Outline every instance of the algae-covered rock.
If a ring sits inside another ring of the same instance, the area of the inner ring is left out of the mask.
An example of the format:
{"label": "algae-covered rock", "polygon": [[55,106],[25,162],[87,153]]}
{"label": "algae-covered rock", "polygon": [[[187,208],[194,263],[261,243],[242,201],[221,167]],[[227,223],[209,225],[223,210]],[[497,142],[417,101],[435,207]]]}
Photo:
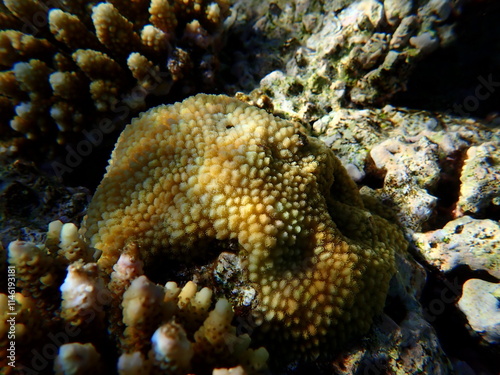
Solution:
{"label": "algae-covered rock", "polygon": [[500,143],[496,142],[487,142],[476,146],[470,147],[467,151],[466,159],[462,168],[460,194],[457,204],[457,208],[458,212],[473,215],[483,215],[492,210],[499,210],[500,202]]}
{"label": "algae-covered rock", "polygon": [[442,271],[447,272],[452,270],[460,266],[468,266],[473,270],[483,270],[500,279],[500,224],[496,221],[487,219],[481,220],[475,219],[468,216],[463,216],[448,223],[441,229],[424,233],[415,233],[413,237],[418,250],[425,260]]}
{"label": "algae-covered rock", "polygon": [[[252,53],[238,57],[238,75],[245,78],[239,82],[239,90],[252,90],[251,84],[264,75],[259,86],[250,96],[264,94],[273,99],[274,109],[288,116],[306,121],[314,121],[333,109],[337,109],[347,102],[353,102],[360,105],[384,104],[396,93],[403,90],[413,68],[422,58],[441,46],[448,44],[453,37],[452,12],[458,13],[460,9],[454,1],[421,1],[417,4],[411,1],[389,1],[383,2],[374,0],[342,1],[307,1],[289,2],[281,0],[270,3],[244,1],[245,6],[250,7],[253,11],[243,12],[245,23],[252,14],[254,35],[243,34],[241,42]],[[267,38],[259,40],[261,34]],[[235,28],[239,24],[237,18]]]}
{"label": "algae-covered rock", "polygon": [[458,302],[458,306],[465,315],[471,328],[487,342],[492,344],[496,344],[500,343],[500,284],[488,282],[480,279],[470,279],[464,284],[462,296]]}
{"label": "algae-covered rock", "polygon": [[[368,183],[372,189],[371,193],[393,209],[403,226],[412,231],[422,231],[430,221],[441,220],[442,212],[446,212],[449,218],[459,213],[453,211],[459,195],[459,189],[464,191],[463,195],[470,191],[464,184],[460,187],[460,178],[469,185],[478,187],[472,192],[468,193],[468,200],[480,200],[484,204],[495,201],[496,181],[494,154],[488,160],[484,155],[482,166],[475,178],[467,177],[470,173],[466,167],[462,168],[461,161],[466,151],[482,144],[498,143],[500,139],[498,132],[484,126],[481,122],[440,114],[386,106],[381,109],[341,109],[333,111],[313,123],[313,129],[319,136],[337,155],[353,179],[360,184]],[[485,195],[481,194],[479,186],[484,187]]]}

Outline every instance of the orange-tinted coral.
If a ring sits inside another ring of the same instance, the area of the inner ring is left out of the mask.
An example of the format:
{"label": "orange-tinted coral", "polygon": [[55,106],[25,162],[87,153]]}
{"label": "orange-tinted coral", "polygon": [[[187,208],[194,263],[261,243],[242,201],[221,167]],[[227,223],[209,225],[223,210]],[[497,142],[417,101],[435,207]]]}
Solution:
{"label": "orange-tinted coral", "polygon": [[198,95],[182,102],[149,110],[133,121],[123,132],[112,155],[107,172],[90,205],[85,225],[87,237],[91,245],[104,252],[98,262],[105,269],[112,267],[127,243],[136,243],[146,264],[163,257],[188,259],[197,253],[207,251],[213,241],[237,242],[247,280],[257,291],[258,307],[252,311],[260,331],[277,340],[287,340],[287,350],[313,357],[323,342],[336,346],[356,334],[367,331],[373,317],[383,306],[390,278],[394,272],[394,252],[405,248],[406,242],[396,227],[365,209],[356,186],[334,155],[323,143],[302,133],[297,126],[237,100],[223,96]]}

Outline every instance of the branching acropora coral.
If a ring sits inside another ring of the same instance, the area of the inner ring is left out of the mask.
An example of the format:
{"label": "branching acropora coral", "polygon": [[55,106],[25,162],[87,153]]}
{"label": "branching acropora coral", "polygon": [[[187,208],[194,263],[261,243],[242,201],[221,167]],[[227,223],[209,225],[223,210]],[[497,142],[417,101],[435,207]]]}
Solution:
{"label": "branching acropora coral", "polygon": [[0,140],[5,149],[15,152],[20,143],[14,140],[26,137],[44,147],[65,143],[78,137],[82,130],[104,118],[114,118],[137,109],[144,109],[147,97],[166,96],[176,82],[182,81],[181,89],[186,92],[200,85],[213,86],[218,52],[221,42],[222,23],[229,13],[229,2],[225,0],[157,0],[133,1],[115,0],[107,2],[66,0],[45,2],[30,0],[5,0],[0,2]]}
{"label": "branching acropora coral", "polygon": [[[103,252],[97,264],[109,271],[127,244],[135,243],[147,265],[160,257],[189,259],[197,253],[209,251],[217,241],[237,243],[248,282],[257,290],[257,305],[253,312],[259,331],[279,341],[286,341],[287,352],[308,357],[318,354],[320,344],[337,346],[354,335],[367,331],[374,315],[383,307],[389,281],[394,271],[394,252],[405,248],[406,242],[396,227],[365,209],[357,188],[333,153],[320,141],[304,134],[297,126],[237,100],[224,96],[197,95],[181,103],[153,108],[132,121],[119,138],[106,173],[89,207],[85,235],[92,245]],[[277,348],[267,346],[271,352]]]}
{"label": "branching acropora coral", "polygon": [[[45,245],[16,241],[9,244],[9,263],[21,271],[14,276],[23,293],[0,294],[0,356],[0,374],[12,372],[6,360],[10,342],[7,333],[12,330],[16,336],[16,360],[18,365],[35,366],[33,358],[47,358],[46,364],[58,374],[86,374],[93,371],[100,374],[103,370],[116,368],[120,374],[158,373],[179,374],[193,373],[206,374],[214,368],[241,365],[248,374],[261,373],[267,366],[268,352],[262,347],[255,349],[250,347],[251,339],[248,334],[240,334],[232,323],[234,314],[231,304],[224,298],[212,299],[213,291],[206,287],[200,289],[192,280],[181,287],[172,281],[163,286],[154,283],[142,274],[143,266],[133,243],[124,250],[110,275],[104,274],[97,264],[84,260],[92,250],[83,243],[81,251],[74,251],[80,240],[73,224],[50,223]],[[67,266],[66,279],[44,276],[63,266],[67,251],[74,262]],[[39,357],[38,350],[51,345],[52,357]],[[52,282],[45,290],[39,285],[48,280]],[[60,294],[54,291],[54,287],[60,289]],[[33,272],[29,272],[30,259]],[[34,285],[27,288],[29,280]],[[15,310],[15,319],[10,314]],[[15,320],[15,327],[9,320]]]}

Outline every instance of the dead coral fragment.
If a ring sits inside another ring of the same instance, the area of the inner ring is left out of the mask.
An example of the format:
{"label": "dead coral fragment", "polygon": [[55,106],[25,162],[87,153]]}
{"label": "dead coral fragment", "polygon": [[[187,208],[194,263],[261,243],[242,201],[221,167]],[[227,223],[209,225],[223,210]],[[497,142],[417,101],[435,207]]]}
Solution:
{"label": "dead coral fragment", "polygon": [[92,245],[103,252],[98,264],[108,271],[116,262],[125,244],[135,242],[140,245],[141,255],[147,264],[162,256],[185,259],[197,251],[204,251],[212,239],[237,242],[248,282],[258,291],[258,307],[253,313],[260,331],[277,340],[287,341],[287,348],[314,357],[322,343],[340,344],[353,335],[368,331],[372,318],[383,306],[389,281],[394,271],[394,252],[405,248],[406,243],[398,229],[383,219],[365,210],[357,188],[332,152],[321,142],[304,134],[293,124],[270,115],[264,111],[225,96],[198,95],[171,106],[161,106],[144,113],[124,130],[116,146],[106,174],[90,205],[86,222],[86,236]]}

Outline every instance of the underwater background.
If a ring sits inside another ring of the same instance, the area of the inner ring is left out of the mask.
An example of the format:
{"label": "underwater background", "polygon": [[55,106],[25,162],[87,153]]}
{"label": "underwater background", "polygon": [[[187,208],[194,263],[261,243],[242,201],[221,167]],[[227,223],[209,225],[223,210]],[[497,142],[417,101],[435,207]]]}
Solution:
{"label": "underwater background", "polygon": [[494,0],[261,0],[110,0],[105,2],[73,0],[4,0],[0,4],[0,372],[7,374],[77,374],[100,373],[140,374],[306,374],[499,374],[500,365],[500,4]]}

